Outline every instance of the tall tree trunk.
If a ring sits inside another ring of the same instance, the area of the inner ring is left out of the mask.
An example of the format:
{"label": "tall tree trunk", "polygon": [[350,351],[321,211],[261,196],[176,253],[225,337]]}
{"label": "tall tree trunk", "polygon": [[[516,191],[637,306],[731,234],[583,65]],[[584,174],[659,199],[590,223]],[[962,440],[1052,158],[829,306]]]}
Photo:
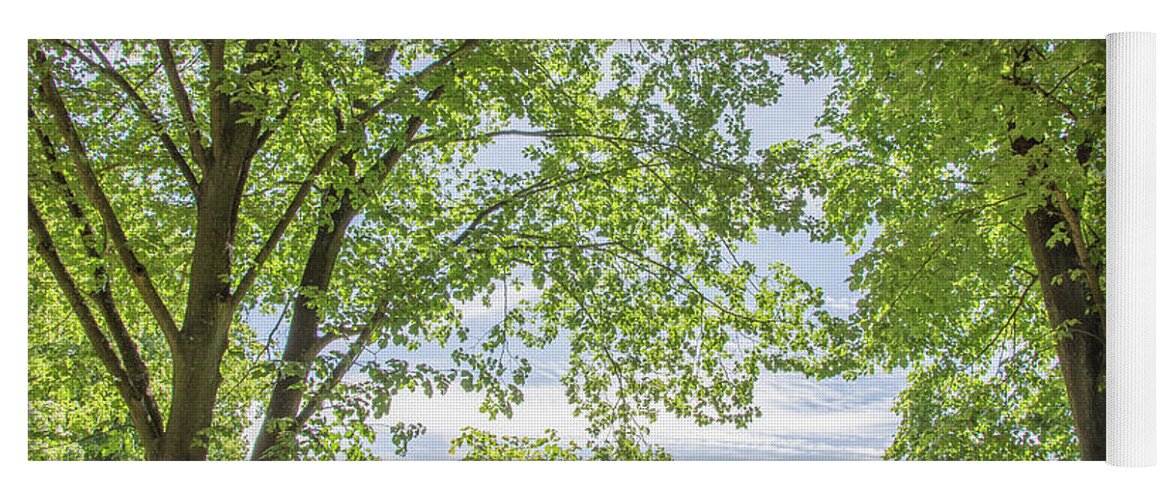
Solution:
{"label": "tall tree trunk", "polygon": [[211,425],[216,396],[221,380],[219,369],[221,360],[228,343],[228,332],[233,314],[229,281],[231,258],[230,252],[232,239],[231,214],[236,177],[228,175],[232,169],[220,167],[206,175],[201,190],[201,202],[198,209],[197,227],[184,323],[174,350],[172,402],[166,432],[162,441],[162,458],[169,460],[198,460],[206,458],[207,444],[199,434]]}
{"label": "tall tree trunk", "polygon": [[[299,422],[303,392],[300,388],[307,379],[307,368],[333,337],[320,336],[318,331],[321,318],[303,291],[310,288],[322,294],[328,291],[334,268],[348,227],[358,212],[348,191],[341,198],[338,209],[329,214],[332,224],[318,229],[302,277],[301,290],[295,300],[294,312],[281,363],[292,365],[295,369],[283,374],[275,384],[261,429],[251,455],[252,460],[287,460],[294,457],[295,445],[294,436],[303,422]],[[377,166],[369,173],[378,185],[403,156],[403,149],[392,149],[380,158]],[[407,121],[406,141],[410,141],[420,129],[423,120],[412,115]],[[351,174],[357,174],[354,153],[350,152],[338,159],[350,168]],[[443,86],[429,93],[428,101],[442,96]],[[338,194],[332,189],[324,196],[328,199]]]}
{"label": "tall tree trunk", "polygon": [[1105,333],[1101,328],[1101,319],[1094,304],[1088,299],[1084,273],[1078,280],[1072,279],[1071,272],[1080,268],[1077,252],[1072,244],[1059,241],[1051,248],[1046,245],[1054,230],[1063,219],[1055,206],[1049,204],[1025,216],[1024,223],[1039,277],[1050,323],[1060,336],[1057,340],[1057,352],[1073,416],[1083,460],[1105,460],[1106,452],[1105,341]]}
{"label": "tall tree trunk", "polygon": [[[201,433],[211,425],[217,392],[221,381],[220,364],[229,341],[229,333],[234,313],[231,286],[231,254],[242,183],[254,152],[255,127],[245,126],[228,126],[220,139],[228,144],[222,149],[217,147],[216,164],[207,169],[200,187],[200,202],[197,213],[197,225],[184,323],[174,350],[172,405],[162,445],[163,458],[171,460],[199,460],[207,458],[207,443]],[[232,120],[238,112],[228,113]]]}
{"label": "tall tree trunk", "polygon": [[[251,459],[256,460],[288,460],[295,456],[295,427],[293,423],[298,414],[303,396],[302,386],[306,379],[306,372],[327,342],[319,333],[320,316],[304,292],[299,292],[295,298],[294,309],[285,349],[282,356],[282,364],[286,367],[274,386],[259,435],[253,449]],[[300,284],[301,290],[314,290],[320,293],[328,292],[334,269],[347,229],[356,214],[348,194],[342,197],[340,207],[330,214],[331,224],[319,228],[311,247]]]}
{"label": "tall tree trunk", "polygon": [[[251,460],[288,460],[295,457],[296,445],[295,436],[300,426],[298,422],[304,392],[302,388],[307,379],[307,371],[331,338],[319,334],[320,316],[303,290],[314,290],[318,293],[328,292],[333,273],[348,227],[359,211],[354,207],[351,193],[347,192],[341,195],[339,207],[329,214],[330,224],[319,228],[311,245],[310,252],[304,268],[282,359],[286,371],[281,374],[274,386],[261,428],[251,454]],[[379,45],[366,40],[362,63],[377,74],[386,75],[397,50],[397,42]],[[389,153],[379,160],[381,169],[376,169],[374,176],[380,182],[386,171],[393,167],[402,153],[400,148]],[[353,150],[339,157],[340,162],[347,166],[351,175],[357,175],[357,166]],[[408,127],[406,139],[410,140],[418,130],[420,121],[412,116],[413,125]],[[355,110],[367,111],[371,103],[359,101],[354,103]],[[326,200],[340,194],[331,188],[325,196]],[[345,128],[339,118],[338,129]]]}
{"label": "tall tree trunk", "polygon": [[[221,382],[220,365],[228,344],[235,308],[232,292],[232,250],[240,206],[252,160],[259,147],[260,122],[243,119],[255,109],[237,96],[222,92],[226,71],[224,63],[226,43],[221,40],[204,42],[209,60],[209,124],[212,146],[199,187],[195,242],[192,254],[191,276],[183,325],[173,349],[173,395],[166,431],[161,442],[161,457],[166,460],[202,460],[207,458],[207,430],[212,424],[218,389]],[[268,62],[253,62],[243,68],[245,73],[262,71]],[[262,43],[251,40],[245,43],[245,52],[256,53]]]}
{"label": "tall tree trunk", "polygon": [[[1036,267],[1050,324],[1059,335],[1056,342],[1058,356],[1079,442],[1082,460],[1106,460],[1105,338],[1104,322],[1099,312],[1100,308],[1089,298],[1091,293],[1086,284],[1088,275],[1098,275],[1082,268],[1077,249],[1072,242],[1056,240],[1052,246],[1048,244],[1056,228],[1066,222],[1059,208],[1050,202],[1024,217],[1024,226]],[[1014,153],[1024,155],[1039,142],[1031,139],[1016,139],[1013,144]],[[1082,269],[1081,277],[1074,279],[1071,272]]]}

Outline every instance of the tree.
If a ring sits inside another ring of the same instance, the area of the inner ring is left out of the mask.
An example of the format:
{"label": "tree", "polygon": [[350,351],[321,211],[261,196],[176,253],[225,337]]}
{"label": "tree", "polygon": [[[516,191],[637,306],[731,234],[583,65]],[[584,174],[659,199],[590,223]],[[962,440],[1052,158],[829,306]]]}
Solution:
{"label": "tree", "polygon": [[[757,227],[794,227],[805,199],[768,181],[782,174],[752,157],[743,115],[748,106],[774,103],[780,91],[778,43],[736,42],[386,41],[51,41],[29,42],[30,424],[30,457],[188,459],[242,458],[248,449],[241,436],[253,406],[264,405],[264,423],[251,458],[366,458],[373,434],[367,418],[381,416],[400,391],[444,392],[453,386],[484,393],[483,412],[508,416],[531,367],[508,350],[509,341],[539,347],[563,336],[572,346],[564,381],[572,404],[590,419],[594,454],[604,457],[662,457],[641,438],[648,424],[663,410],[701,422],[746,423],[758,413],[750,398],[762,364],[780,352],[782,340],[809,326],[804,311],[819,304],[820,295],[779,266],[772,279],[757,283],[752,265],[734,260],[737,242],[753,239]],[[540,298],[510,311],[504,321],[476,340],[461,321],[460,305],[524,282],[541,289]],[[535,167],[481,166],[474,161],[482,147],[507,139],[529,141],[522,154]],[[249,314],[292,314],[287,335],[261,345],[245,320]],[[452,349],[453,367],[412,362],[410,353],[426,343]],[[400,451],[423,429],[404,422],[393,429]],[[65,429],[51,420],[64,400],[78,416]],[[283,353],[275,363],[263,356],[283,340]],[[496,442],[474,432],[464,442]]]}
{"label": "tree", "polygon": [[829,136],[775,145],[768,161],[787,165],[783,185],[809,191],[825,201],[800,224],[821,240],[846,240],[856,251],[870,244],[854,266],[850,285],[863,295],[855,312],[845,319],[823,315],[814,335],[794,343],[818,355],[784,359],[785,366],[821,376],[852,376],[876,370],[906,369],[909,385],[896,404],[903,421],[887,457],[938,459],[1027,459],[1060,458],[1105,459],[1105,48],[1103,40],[1027,41],[876,41],[795,43],[788,49],[790,69],[809,78],[832,78],[836,82],[821,123]]}

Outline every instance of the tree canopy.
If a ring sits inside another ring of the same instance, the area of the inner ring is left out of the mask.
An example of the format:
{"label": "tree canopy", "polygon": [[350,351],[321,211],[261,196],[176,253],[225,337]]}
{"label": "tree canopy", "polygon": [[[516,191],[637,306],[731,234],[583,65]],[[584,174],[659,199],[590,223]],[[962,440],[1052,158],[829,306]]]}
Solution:
{"label": "tree canopy", "polygon": [[[1103,40],[1029,41],[955,41],[864,41],[840,43],[798,43],[791,52],[790,66],[801,75],[834,78],[837,83],[821,120],[826,136],[774,145],[770,161],[788,164],[784,184],[810,190],[824,201],[803,225],[817,238],[870,246],[854,265],[850,285],[864,296],[846,319],[828,318],[806,343],[825,354],[802,360],[802,369],[813,374],[851,376],[878,370],[907,369],[909,385],[895,404],[902,421],[887,457],[937,459],[1042,459],[1088,457],[1104,460],[1105,64]],[[1065,395],[1067,387],[1075,402],[1076,420]]]}
{"label": "tree canopy", "polygon": [[[372,419],[384,416],[396,394],[461,390],[483,394],[481,412],[509,417],[533,367],[509,345],[540,349],[561,338],[571,346],[562,382],[575,411],[589,420],[589,442],[562,441],[553,430],[543,437],[497,436],[470,428],[452,446],[486,459],[667,458],[646,436],[648,426],[665,412],[703,424],[748,425],[759,413],[752,392],[763,371],[790,370],[823,377],[906,369],[910,384],[896,405],[903,420],[889,458],[1095,458],[1096,403],[1101,387],[1104,237],[1104,48],[1100,42],[976,42],[586,41],[37,40],[29,42],[29,458],[371,459]],[[848,318],[829,314],[818,291],[780,263],[765,271],[735,257],[764,230],[807,233],[819,241],[846,240],[861,256],[850,282],[864,296]],[[752,152],[746,110],[778,103],[786,74],[837,82],[822,119],[825,135]],[[482,335],[471,335],[461,308],[523,284],[540,290]],[[259,314],[289,317],[287,335],[254,331],[247,318]],[[400,454],[425,429],[404,421],[391,430]],[[411,355],[427,345],[449,350],[451,364],[424,364]],[[501,141],[525,141],[519,157],[482,157]],[[255,443],[243,439],[260,407],[264,422]]]}

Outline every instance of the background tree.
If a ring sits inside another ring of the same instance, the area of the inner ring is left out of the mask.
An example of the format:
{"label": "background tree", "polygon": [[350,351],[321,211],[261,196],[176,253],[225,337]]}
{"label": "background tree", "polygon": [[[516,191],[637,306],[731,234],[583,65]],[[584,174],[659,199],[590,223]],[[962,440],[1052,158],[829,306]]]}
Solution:
{"label": "background tree", "polygon": [[[539,348],[561,337],[571,345],[565,383],[572,405],[590,420],[594,454],[610,458],[662,457],[641,436],[660,411],[710,422],[745,423],[759,412],[750,402],[761,364],[780,353],[779,342],[808,325],[804,310],[819,305],[820,295],[779,267],[771,282],[755,283],[752,265],[734,259],[736,242],[753,239],[755,227],[793,227],[804,203],[799,193],[768,182],[781,174],[750,155],[745,108],[773,103],[779,95],[777,43],[702,42],[416,41],[51,41],[29,42],[30,416],[30,457],[242,458],[248,445],[241,438],[253,406],[264,405],[264,424],[251,458],[367,458],[373,435],[369,417],[380,417],[399,391],[442,392],[453,386],[484,393],[483,412],[508,415],[532,366],[509,350],[509,341]],[[471,339],[459,307],[525,281],[540,289],[540,298],[512,309],[502,323]],[[480,148],[508,137],[530,140],[522,154],[534,167],[475,163]],[[262,345],[244,321],[251,314],[291,315],[289,332]],[[451,349],[453,364],[440,367],[414,361],[411,353],[426,344]],[[403,422],[392,430],[400,452],[423,428]],[[89,433],[110,444],[73,446]],[[56,425],[65,410],[85,416]],[[497,441],[470,433],[466,443]],[[283,342],[280,360],[264,361]]]}
{"label": "background tree", "polygon": [[854,264],[850,285],[863,295],[855,312],[843,320],[821,313],[822,327],[811,337],[794,340],[795,353],[776,364],[821,376],[854,376],[877,370],[907,369],[909,385],[896,404],[902,420],[888,458],[979,459],[1105,458],[1105,48],[1103,40],[1025,41],[955,41],[869,41],[794,43],[788,49],[790,70],[810,78],[833,78],[836,82],[820,122],[827,137],[776,145],[769,161],[794,166],[777,183],[810,192],[824,202],[809,209],[802,225],[822,241],[842,240],[856,250],[871,245]]}

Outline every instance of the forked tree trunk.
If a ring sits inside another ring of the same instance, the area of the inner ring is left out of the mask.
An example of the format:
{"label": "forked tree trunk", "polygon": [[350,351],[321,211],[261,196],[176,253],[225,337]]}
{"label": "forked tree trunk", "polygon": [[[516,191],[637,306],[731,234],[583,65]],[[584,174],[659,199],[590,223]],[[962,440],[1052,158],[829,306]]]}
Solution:
{"label": "forked tree trunk", "polygon": [[[202,460],[207,458],[208,446],[206,433],[212,424],[218,389],[221,382],[220,365],[229,341],[229,333],[235,311],[232,289],[232,250],[240,205],[252,160],[259,147],[258,140],[261,124],[243,119],[255,110],[250,104],[220,90],[225,77],[225,41],[205,42],[209,60],[209,119],[212,150],[204,165],[203,177],[199,184],[196,232],[192,256],[191,276],[183,324],[173,349],[173,397],[166,430],[161,442],[161,458],[165,460]],[[242,68],[246,74],[263,70],[268,62],[256,61]],[[244,52],[255,53],[259,51],[260,41],[247,41]]]}
{"label": "forked tree trunk", "polygon": [[[306,380],[306,372],[327,343],[319,334],[320,316],[302,291],[298,291],[294,304],[293,314],[281,362],[291,369],[280,375],[273,388],[262,425],[251,454],[251,460],[287,460],[295,457],[295,435],[297,431],[295,420],[298,416],[304,394],[302,387]],[[318,228],[302,273],[300,290],[311,289],[323,293],[328,291],[337,259],[344,241],[347,228],[357,214],[350,193],[341,196],[339,207],[329,214],[330,225]],[[379,74],[385,74],[395,53],[395,46],[389,46],[378,50],[366,48],[362,63]],[[355,154],[351,150],[339,160],[356,173]],[[326,197],[337,196],[337,192],[331,189]],[[355,107],[366,108],[364,102]]]}

